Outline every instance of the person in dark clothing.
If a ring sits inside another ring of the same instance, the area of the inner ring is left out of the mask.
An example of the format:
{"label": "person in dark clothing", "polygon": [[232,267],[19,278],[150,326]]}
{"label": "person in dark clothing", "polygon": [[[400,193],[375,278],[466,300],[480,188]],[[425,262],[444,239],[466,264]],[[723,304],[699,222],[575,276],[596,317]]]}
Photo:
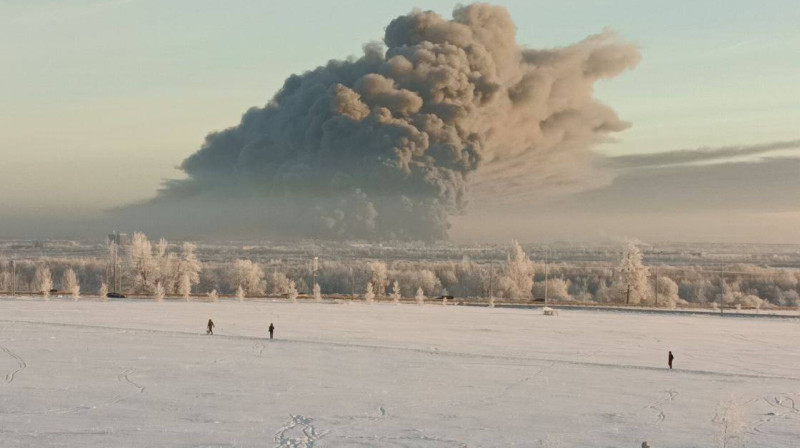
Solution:
{"label": "person in dark clothing", "polygon": [[207,325],[207,334],[209,335],[213,335],[213,329],[215,326],[215,325],[211,319],[209,319]]}
{"label": "person in dark clothing", "polygon": [[274,330],[275,328],[273,324],[271,323],[268,329],[270,337],[270,339],[273,339]]}
{"label": "person in dark clothing", "polygon": [[673,367],[673,363],[674,357],[671,351],[669,351],[668,358],[668,364],[670,369],[674,368]]}

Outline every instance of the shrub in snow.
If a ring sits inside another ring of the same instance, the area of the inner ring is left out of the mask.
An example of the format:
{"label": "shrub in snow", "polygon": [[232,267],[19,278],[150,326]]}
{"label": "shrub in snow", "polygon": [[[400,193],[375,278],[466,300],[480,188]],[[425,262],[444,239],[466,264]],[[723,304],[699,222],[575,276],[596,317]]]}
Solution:
{"label": "shrub in snow", "polygon": [[371,282],[367,282],[366,290],[364,296],[366,303],[371,304],[374,302],[375,295],[373,290],[373,286]]}
{"label": "shrub in snow", "polygon": [[108,292],[108,288],[106,284],[107,283],[102,282],[100,286],[98,293],[99,296],[101,301],[106,302],[107,302],[108,298],[107,296]]}
{"label": "shrub in snow", "polygon": [[295,303],[297,302],[298,292],[296,288],[295,283],[292,279],[289,283],[288,287],[288,291],[287,295],[291,302]]}
{"label": "shrub in snow", "polygon": [[211,302],[215,303],[218,302],[219,297],[216,289],[213,289],[212,291],[208,293],[208,297],[210,301]]}
{"label": "shrub in snow", "polygon": [[244,300],[245,296],[245,291],[240,284],[237,289],[235,295],[236,297],[240,302]]}
{"label": "shrub in snow", "polygon": [[165,289],[162,284],[158,282],[155,287],[154,298],[156,301],[161,302],[164,300],[165,296]]}
{"label": "shrub in snow", "polygon": [[53,289],[53,283],[51,274],[50,269],[46,266],[43,265],[36,268],[34,283],[36,287],[36,290],[42,294],[44,299],[48,299],[50,294],[51,289]]}
{"label": "shrub in snow", "polygon": [[399,304],[400,302],[401,297],[400,288],[398,281],[395,280],[393,283],[392,293],[391,296],[395,304]]}
{"label": "shrub in snow", "polygon": [[321,290],[319,284],[315,283],[313,289],[313,297],[316,302],[322,302]]}
{"label": "shrub in snow", "polygon": [[80,297],[80,287],[75,271],[71,268],[67,268],[64,272],[62,282],[62,289],[69,292],[72,298],[77,301]]}
{"label": "shrub in snow", "polygon": [[425,300],[425,297],[422,286],[421,288],[420,286],[417,290],[415,297],[416,303],[419,305],[423,305]]}

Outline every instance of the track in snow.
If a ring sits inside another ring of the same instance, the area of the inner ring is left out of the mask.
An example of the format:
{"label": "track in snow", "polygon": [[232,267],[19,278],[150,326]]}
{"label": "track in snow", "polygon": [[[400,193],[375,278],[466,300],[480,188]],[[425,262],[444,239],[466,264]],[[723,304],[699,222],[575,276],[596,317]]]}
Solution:
{"label": "track in snow", "polygon": [[12,383],[18,373],[27,368],[27,364],[25,360],[21,357],[6,347],[0,344],[0,349],[16,361],[17,365],[17,368],[11,372],[5,375],[5,382],[8,384]]}

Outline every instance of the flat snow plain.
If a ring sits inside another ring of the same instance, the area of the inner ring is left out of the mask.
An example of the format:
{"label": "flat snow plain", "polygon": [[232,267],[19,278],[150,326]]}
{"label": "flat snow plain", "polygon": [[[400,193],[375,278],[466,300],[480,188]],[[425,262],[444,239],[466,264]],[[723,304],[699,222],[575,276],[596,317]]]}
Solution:
{"label": "flat snow plain", "polygon": [[[652,448],[720,446],[720,403],[733,402],[741,409],[742,438],[735,440],[736,424],[729,425],[730,446],[800,447],[800,319],[733,318],[561,310],[559,316],[549,318],[534,310],[418,305],[257,302],[179,302],[123,301],[107,303],[61,299],[0,299],[0,446],[5,447],[589,447],[639,447],[646,439]],[[205,323],[210,316],[218,326],[214,336],[205,336]],[[675,352],[675,371],[666,369],[667,350]],[[273,321],[277,339],[268,341],[266,328]]]}

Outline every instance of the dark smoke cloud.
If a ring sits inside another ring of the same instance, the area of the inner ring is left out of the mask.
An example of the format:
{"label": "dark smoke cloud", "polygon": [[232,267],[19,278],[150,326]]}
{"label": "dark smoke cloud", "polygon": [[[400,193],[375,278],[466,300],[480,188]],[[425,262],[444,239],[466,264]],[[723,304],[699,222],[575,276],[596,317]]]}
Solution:
{"label": "dark smoke cloud", "polygon": [[169,183],[154,201],[124,210],[128,216],[146,213],[154,227],[182,223],[190,226],[287,236],[315,236],[327,238],[390,238],[439,239],[447,237],[449,216],[465,211],[471,182],[478,193],[497,197],[518,191],[580,190],[591,177],[591,147],[629,126],[610,108],[593,98],[593,83],[637,66],[640,56],[636,46],[619,42],[609,30],[568,47],[544,50],[526,49],[515,43],[516,28],[505,8],[477,4],[456,8],[451,21],[432,12],[418,11],[394,19],[386,28],[383,44],[366,44],[362,58],[331,62],[301,75],[292,75],[266,107],[247,110],[238,126],[208,135],[203,147],[181,164],[189,179]]}

